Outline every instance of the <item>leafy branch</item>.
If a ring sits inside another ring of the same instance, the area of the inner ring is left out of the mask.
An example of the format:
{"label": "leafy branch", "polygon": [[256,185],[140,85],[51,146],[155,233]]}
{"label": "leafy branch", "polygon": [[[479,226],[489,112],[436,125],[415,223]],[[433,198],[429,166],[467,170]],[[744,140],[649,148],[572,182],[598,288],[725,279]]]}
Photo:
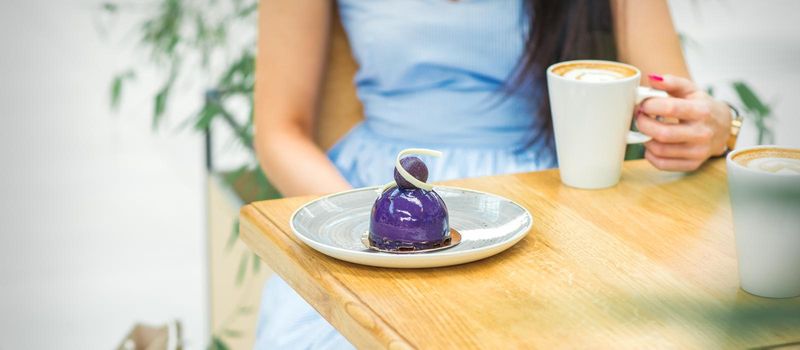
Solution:
{"label": "leafy branch", "polygon": [[[159,0],[147,4],[110,1],[99,4],[101,13],[115,18],[124,14],[135,14],[145,17],[133,28],[138,48],[145,53],[144,63],[125,68],[113,76],[110,83],[110,104],[112,111],[120,109],[129,86],[147,70],[155,69],[161,77],[161,83],[152,96],[151,124],[154,131],[161,127],[177,97],[185,94],[177,88],[202,79],[204,87],[198,94],[198,105],[195,112],[180,117],[179,125],[201,132],[207,132],[217,125],[223,125],[232,131],[236,142],[249,151],[251,159],[234,171],[221,172],[224,182],[242,197],[243,202],[279,197],[278,193],[269,182],[256,161],[253,146],[253,94],[255,63],[257,0]],[[229,326],[239,316],[252,312],[252,307],[244,306],[241,299],[236,308],[213,332],[208,348],[224,350],[229,348],[224,339],[241,337],[244,333]],[[235,277],[236,286],[242,286],[249,270],[255,275],[260,272],[261,260],[249,250],[245,250],[240,257],[240,262]],[[237,222],[231,232],[227,243],[228,251],[239,239]],[[248,101],[244,109],[228,108],[234,100]],[[235,35],[230,31],[237,28]]]}
{"label": "leafy branch", "polygon": [[772,111],[770,107],[764,103],[746,83],[741,81],[737,81],[732,84],[733,88],[742,104],[743,105],[746,116],[754,122],[758,132],[757,144],[762,144],[766,143],[771,144],[775,142],[773,132],[767,123],[771,116]]}

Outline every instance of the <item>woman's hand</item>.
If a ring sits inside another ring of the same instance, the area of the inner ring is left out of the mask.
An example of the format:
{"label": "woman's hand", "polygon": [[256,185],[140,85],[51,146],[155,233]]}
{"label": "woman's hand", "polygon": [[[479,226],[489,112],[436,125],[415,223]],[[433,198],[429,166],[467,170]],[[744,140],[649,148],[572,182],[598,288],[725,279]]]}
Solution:
{"label": "woman's hand", "polygon": [[[649,78],[651,87],[669,92],[670,98],[651,98],[644,101],[639,107],[635,116],[638,129],[645,134],[651,136],[652,140],[646,143],[645,158],[658,169],[674,171],[694,171],[709,157],[723,154],[726,149],[726,142],[729,136],[731,120],[730,109],[726,104],[713,98],[703,91],[698,89],[690,80],[675,76],[650,74]],[[678,121],[671,123],[665,121]]]}

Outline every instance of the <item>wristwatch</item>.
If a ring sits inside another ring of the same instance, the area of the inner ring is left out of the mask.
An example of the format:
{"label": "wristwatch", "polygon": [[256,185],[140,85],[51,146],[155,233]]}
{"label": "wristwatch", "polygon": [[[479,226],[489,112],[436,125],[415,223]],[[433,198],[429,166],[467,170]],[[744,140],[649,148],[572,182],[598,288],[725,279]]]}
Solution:
{"label": "wristwatch", "polygon": [[743,117],[735,107],[729,103],[726,103],[730,109],[731,117],[731,128],[729,137],[727,141],[727,150],[730,151],[734,150],[741,128],[743,124]]}

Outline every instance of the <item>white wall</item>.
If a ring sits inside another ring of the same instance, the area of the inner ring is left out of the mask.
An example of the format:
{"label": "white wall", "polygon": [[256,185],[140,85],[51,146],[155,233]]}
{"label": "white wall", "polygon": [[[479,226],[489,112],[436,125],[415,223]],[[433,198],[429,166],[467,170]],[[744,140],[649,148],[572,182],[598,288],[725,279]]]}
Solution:
{"label": "white wall", "polygon": [[0,1],[0,183],[0,349],[113,349],[136,321],[161,323],[176,317],[183,322],[191,350],[201,348],[206,343],[207,295],[203,150],[202,139],[190,132],[178,133],[168,129],[154,135],[149,125],[150,106],[147,77],[140,77],[143,87],[131,92],[123,114],[110,114],[108,107],[108,89],[110,76],[136,58],[129,46],[117,44],[129,29],[122,24],[108,40],[102,40],[97,30],[99,1],[15,1]]}
{"label": "white wall", "polygon": [[[773,107],[775,140],[778,145],[800,147],[800,73],[794,68],[800,61],[800,23],[797,18],[800,13],[800,0],[766,0],[762,1],[742,0],[670,0],[674,23],[678,31],[687,34],[695,43],[687,46],[686,55],[694,79],[702,86],[716,86],[717,96],[729,101],[738,101],[729,86],[731,81],[740,80],[748,82],[764,100]],[[740,145],[753,145],[756,141],[756,129],[752,123],[747,123],[741,132]]]}
{"label": "white wall", "polygon": [[[107,110],[107,89],[110,75],[137,58],[128,47],[99,39],[96,29],[98,1],[11,0],[0,3],[0,203],[0,349],[100,349],[113,347],[135,321],[160,322],[179,317],[185,324],[190,348],[201,348],[207,335],[206,262],[202,140],[191,133],[177,133],[167,129],[155,135],[150,129],[149,77],[139,77],[144,86],[130,93],[124,112],[115,116]],[[800,147],[800,119],[796,106],[800,98],[800,79],[794,66],[800,61],[800,28],[797,21],[800,2],[789,0],[752,1],[742,0],[716,1],[671,0],[676,25],[701,45],[686,52],[694,75],[701,84],[722,86],[734,79],[745,79],[776,106],[777,143]],[[752,145],[755,135],[751,124],[744,129],[743,142]],[[731,90],[718,89],[721,97],[731,99]]]}

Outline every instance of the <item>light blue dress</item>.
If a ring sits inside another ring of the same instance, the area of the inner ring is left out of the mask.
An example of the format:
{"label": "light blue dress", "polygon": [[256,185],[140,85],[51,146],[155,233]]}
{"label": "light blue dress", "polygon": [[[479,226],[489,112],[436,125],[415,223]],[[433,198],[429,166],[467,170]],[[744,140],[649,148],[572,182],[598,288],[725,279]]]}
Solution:
{"label": "light blue dress", "polygon": [[[520,0],[464,0],[456,2],[445,0],[338,0],[340,14],[359,67],[355,80],[358,95],[364,106],[365,120],[352,130],[328,152],[329,158],[354,187],[381,185],[391,180],[394,159],[401,149],[413,147],[433,148],[445,152],[442,158],[425,159],[430,171],[430,181],[537,170],[556,166],[555,152],[542,136],[542,124],[535,116],[534,91],[505,92],[504,84],[512,74],[523,51],[527,25]],[[273,277],[265,286],[255,348],[262,349],[336,349],[353,347],[281,279]]]}

